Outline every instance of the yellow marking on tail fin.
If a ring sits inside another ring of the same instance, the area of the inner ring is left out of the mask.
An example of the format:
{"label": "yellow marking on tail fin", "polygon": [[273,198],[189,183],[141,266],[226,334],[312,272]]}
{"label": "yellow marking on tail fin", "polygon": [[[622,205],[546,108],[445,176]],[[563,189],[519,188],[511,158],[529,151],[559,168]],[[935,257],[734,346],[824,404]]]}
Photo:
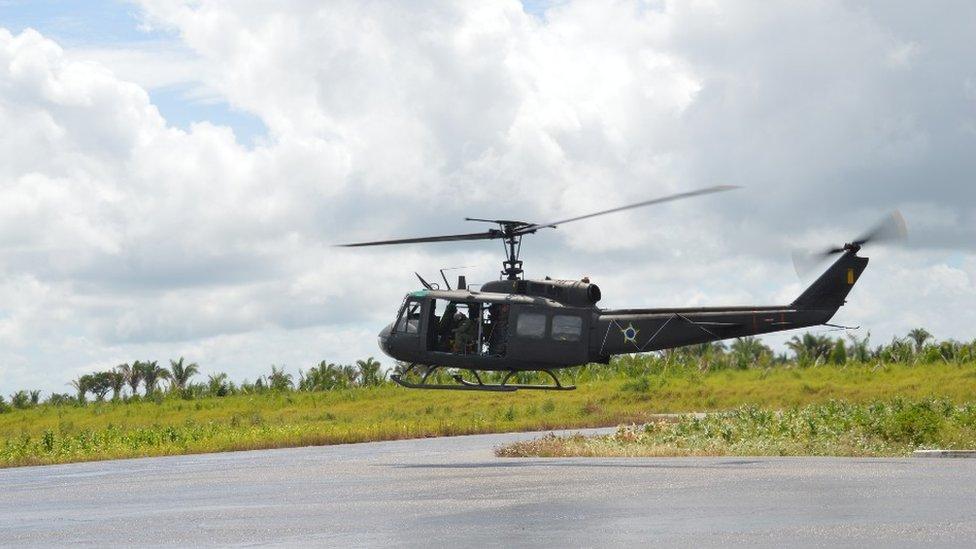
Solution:
{"label": "yellow marking on tail fin", "polygon": [[855,277],[854,270],[853,268],[849,268],[847,271],[847,282],[849,285],[853,285],[855,281]]}

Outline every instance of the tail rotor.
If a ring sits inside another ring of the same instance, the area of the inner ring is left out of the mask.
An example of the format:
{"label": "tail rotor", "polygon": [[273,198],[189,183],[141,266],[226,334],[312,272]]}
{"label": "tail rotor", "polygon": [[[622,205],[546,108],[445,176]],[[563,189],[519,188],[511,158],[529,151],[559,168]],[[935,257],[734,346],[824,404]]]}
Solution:
{"label": "tail rotor", "polygon": [[901,241],[907,238],[907,225],[904,218],[900,212],[896,210],[891,212],[884,217],[870,229],[854,240],[841,246],[837,246],[818,251],[793,250],[792,255],[794,267],[797,273],[801,277],[831,256],[849,251],[856,252],[863,246],[869,243],[889,243]]}

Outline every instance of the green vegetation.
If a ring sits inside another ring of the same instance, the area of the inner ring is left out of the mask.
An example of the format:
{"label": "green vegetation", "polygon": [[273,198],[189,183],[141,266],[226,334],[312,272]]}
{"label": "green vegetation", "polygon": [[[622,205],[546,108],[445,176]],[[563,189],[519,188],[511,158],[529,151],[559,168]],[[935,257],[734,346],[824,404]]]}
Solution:
{"label": "green vegetation", "polygon": [[[810,334],[796,337],[789,344],[793,356],[776,355],[756,338],[737,339],[730,346],[707,344],[656,354],[620,357],[608,365],[587,365],[565,373],[580,386],[577,391],[553,393],[522,391],[512,394],[404,390],[390,383],[380,363],[371,358],[345,366],[324,362],[294,375],[277,366],[254,381],[232,382],[225,373],[210,373],[204,381],[194,383],[202,368],[181,358],[164,367],[156,361],[139,361],[79,377],[71,383],[75,394],[54,393],[42,401],[40,391],[19,391],[0,401],[0,467],[116,458],[341,443],[401,438],[645,423],[659,413],[730,410],[749,405],[769,409],[790,409],[837,400],[849,403],[885,402],[897,395],[915,403],[928,398],[963,406],[972,399],[976,388],[976,343],[930,342],[932,336],[916,330],[909,337],[870,349],[867,338],[834,339]],[[520,382],[545,381],[525,374]]]}
{"label": "green vegetation", "polygon": [[578,434],[564,437],[550,435],[537,440],[515,443],[496,450],[496,455],[506,457],[560,457],[703,456],[900,456],[921,448],[968,449],[976,447],[976,402],[959,406],[947,399],[908,400],[897,398],[868,404],[831,401],[776,412],[755,406],[741,407],[733,411],[706,415],[683,415],[675,421],[655,421],[642,426],[621,427],[613,435],[586,437]]}

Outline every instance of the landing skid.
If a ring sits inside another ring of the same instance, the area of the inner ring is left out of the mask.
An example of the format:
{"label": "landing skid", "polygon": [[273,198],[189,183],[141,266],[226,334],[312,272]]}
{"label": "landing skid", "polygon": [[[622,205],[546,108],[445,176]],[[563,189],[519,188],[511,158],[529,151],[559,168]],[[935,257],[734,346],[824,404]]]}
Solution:
{"label": "landing skid", "polygon": [[452,374],[455,384],[428,383],[427,380],[430,376],[439,366],[431,366],[418,383],[410,382],[405,379],[408,373],[415,368],[418,364],[412,364],[401,374],[393,374],[389,377],[396,383],[404,387],[414,389],[459,390],[498,392],[513,392],[519,389],[538,390],[551,390],[564,391],[577,389],[574,385],[562,385],[557,376],[550,370],[545,369],[539,370],[550,376],[554,380],[554,385],[543,385],[508,383],[511,378],[519,372],[515,371],[508,371],[500,384],[484,383],[477,370],[469,370],[475,378],[474,382],[465,379],[459,374]]}

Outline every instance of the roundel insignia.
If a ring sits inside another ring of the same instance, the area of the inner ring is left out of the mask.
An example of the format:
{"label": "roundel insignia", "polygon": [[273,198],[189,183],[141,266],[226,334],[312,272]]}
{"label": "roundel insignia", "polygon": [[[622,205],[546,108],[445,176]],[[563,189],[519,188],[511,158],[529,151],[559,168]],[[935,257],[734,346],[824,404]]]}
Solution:
{"label": "roundel insignia", "polygon": [[621,329],[625,342],[630,342],[636,344],[636,338],[640,330],[636,328],[630,322],[626,328],[621,328]]}

